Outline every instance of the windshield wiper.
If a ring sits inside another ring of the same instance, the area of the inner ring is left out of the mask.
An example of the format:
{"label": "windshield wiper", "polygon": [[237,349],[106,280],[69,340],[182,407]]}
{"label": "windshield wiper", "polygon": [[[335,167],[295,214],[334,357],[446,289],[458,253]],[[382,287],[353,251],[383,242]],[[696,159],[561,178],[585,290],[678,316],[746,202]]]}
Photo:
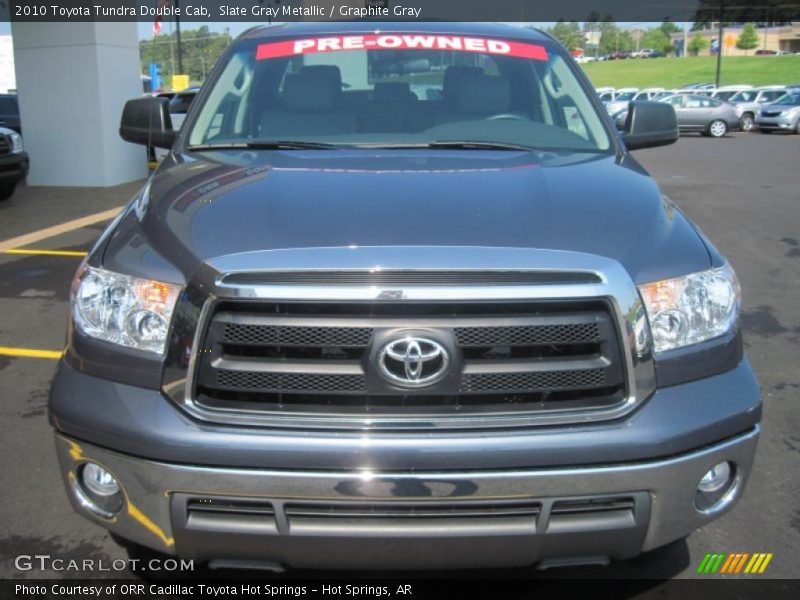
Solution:
{"label": "windshield wiper", "polygon": [[318,149],[322,150],[339,149],[341,146],[319,142],[292,140],[247,140],[249,141],[237,142],[215,143],[193,145],[187,148],[191,151],[235,150],[260,149],[273,150],[294,149]]}
{"label": "windshield wiper", "polygon": [[537,150],[533,147],[519,144],[471,140],[436,140],[431,142],[411,143],[388,143],[366,144],[359,144],[355,147],[362,148],[389,149],[425,149],[429,148],[442,149],[490,150],[505,150],[528,151]]}
{"label": "windshield wiper", "polygon": [[440,141],[434,141],[427,144],[429,148],[458,149],[488,149],[507,150],[530,151],[534,150],[534,147],[519,144],[500,142],[477,141],[471,140],[444,140]]}

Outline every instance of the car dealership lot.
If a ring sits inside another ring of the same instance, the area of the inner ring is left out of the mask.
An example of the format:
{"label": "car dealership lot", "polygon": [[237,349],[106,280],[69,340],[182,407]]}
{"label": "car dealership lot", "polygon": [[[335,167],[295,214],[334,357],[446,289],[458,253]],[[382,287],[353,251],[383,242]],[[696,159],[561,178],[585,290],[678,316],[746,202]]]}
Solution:
{"label": "car dealership lot", "polygon": [[[800,202],[797,189],[797,157],[800,150],[800,136],[736,134],[720,140],[686,136],[675,145],[635,153],[661,184],[663,190],[698,223],[736,268],[744,290],[743,324],[748,351],[760,380],[765,406],[763,432],[756,467],[743,500],[733,512],[689,538],[688,544],[678,544],[643,558],[602,569],[588,568],[548,571],[545,576],[691,577],[706,552],[770,552],[775,554],[765,574],[774,577],[798,577],[796,558],[800,549],[800,483],[796,475],[800,458],[800,419],[795,404],[800,388],[797,366],[800,343]],[[0,254],[0,418],[6,427],[0,443],[5,459],[0,470],[0,483],[5,491],[0,513],[5,529],[0,535],[0,576],[41,577],[38,571],[17,572],[12,558],[20,554],[48,554],[68,559],[112,559],[124,556],[103,530],[73,513],[60,482],[46,410],[47,389],[56,363],[49,355],[63,347],[69,281],[81,257],[105,225],[103,220],[26,244],[23,249],[49,250],[57,254]],[[122,204],[137,188],[137,183],[110,189],[21,188],[13,199],[0,205],[0,249],[4,240],[103,212]],[[23,350],[43,351],[40,357],[19,357]],[[519,577],[528,574],[517,570],[494,573]],[[78,578],[89,573],[62,572],[55,575]],[[626,235],[622,230],[608,235]]]}

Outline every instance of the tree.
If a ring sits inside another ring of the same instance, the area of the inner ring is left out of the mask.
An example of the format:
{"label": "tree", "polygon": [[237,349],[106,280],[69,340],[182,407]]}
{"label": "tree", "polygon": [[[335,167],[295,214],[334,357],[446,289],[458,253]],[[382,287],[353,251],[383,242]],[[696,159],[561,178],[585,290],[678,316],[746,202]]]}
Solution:
{"label": "tree", "polygon": [[667,54],[673,50],[672,42],[668,35],[663,32],[661,28],[654,28],[646,31],[640,42],[640,48],[651,48]]}
{"label": "tree", "polygon": [[694,56],[698,56],[699,52],[709,47],[709,43],[706,38],[699,34],[695,34],[690,40],[688,44],[688,52]]}
{"label": "tree", "polygon": [[560,19],[549,32],[560,41],[570,51],[576,48],[582,48],[584,44],[584,37],[579,24],[573,21],[568,23]]}
{"label": "tree", "polygon": [[741,32],[736,42],[736,47],[741,50],[747,51],[756,48],[758,45],[758,37],[754,23],[746,23],[743,27]]}
{"label": "tree", "polygon": [[[231,37],[227,32],[223,33],[211,32],[205,25],[197,29],[182,31],[182,39],[183,63],[185,74],[189,74],[191,82],[201,82],[219,57],[231,42]],[[177,73],[177,42],[176,33],[159,35],[154,38],[140,41],[140,56],[143,72],[147,72],[149,64],[156,62],[163,77],[162,86],[170,88],[170,76]]]}
{"label": "tree", "polygon": [[672,33],[677,33],[682,30],[674,23],[668,20],[664,20],[660,26],[659,29],[665,33],[669,37]]}

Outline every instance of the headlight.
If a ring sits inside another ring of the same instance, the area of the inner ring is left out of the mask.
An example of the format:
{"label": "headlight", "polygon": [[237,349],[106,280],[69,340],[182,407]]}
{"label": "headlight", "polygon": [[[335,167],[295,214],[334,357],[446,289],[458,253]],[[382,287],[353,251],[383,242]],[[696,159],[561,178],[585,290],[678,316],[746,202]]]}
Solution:
{"label": "headlight", "polygon": [[72,311],[74,320],[78,328],[89,336],[128,347],[160,354],[164,353],[169,324],[180,288],[174,285],[120,274],[84,265],[79,271],[72,286]]}
{"label": "headlight", "polygon": [[12,153],[19,153],[23,151],[23,145],[22,136],[16,133],[11,133],[10,137],[12,144]]}
{"label": "headlight", "polygon": [[739,314],[741,294],[739,284],[733,269],[727,264],[722,267],[677,278],[659,281],[638,286],[648,314],[655,352],[661,352],[701,342],[722,335],[731,329]]}

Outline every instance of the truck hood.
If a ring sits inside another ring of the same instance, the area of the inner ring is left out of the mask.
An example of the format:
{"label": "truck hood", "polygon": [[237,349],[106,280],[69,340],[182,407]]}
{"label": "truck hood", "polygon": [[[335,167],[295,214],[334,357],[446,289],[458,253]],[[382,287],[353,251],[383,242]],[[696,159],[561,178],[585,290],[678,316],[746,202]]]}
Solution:
{"label": "truck hood", "polygon": [[622,159],[604,154],[461,150],[355,150],[263,151],[220,151],[168,156],[139,197],[135,198],[109,237],[103,257],[104,265],[113,270],[181,283],[191,278],[200,266],[229,255],[262,251],[337,247],[434,246],[504,247],[575,251],[618,260],[637,283],[710,268],[709,250],[691,223],[660,191],[653,180],[630,156]]}

